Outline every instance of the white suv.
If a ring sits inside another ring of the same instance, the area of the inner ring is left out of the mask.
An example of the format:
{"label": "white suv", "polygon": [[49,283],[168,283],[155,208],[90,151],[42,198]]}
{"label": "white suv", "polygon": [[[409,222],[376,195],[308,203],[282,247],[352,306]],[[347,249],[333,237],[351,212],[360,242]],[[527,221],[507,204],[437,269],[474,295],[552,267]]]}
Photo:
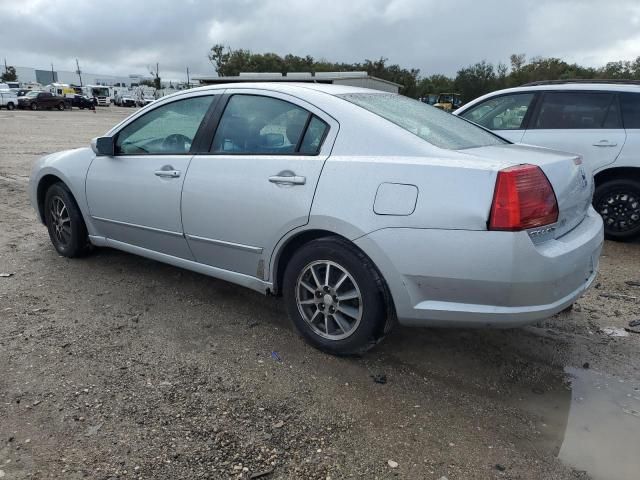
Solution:
{"label": "white suv", "polygon": [[603,216],[607,238],[618,240],[627,240],[640,237],[640,82],[609,82],[550,81],[528,84],[521,87],[502,90],[485,95],[463,106],[453,113],[484,127],[513,142],[542,146],[582,154],[585,163],[594,173],[596,187],[593,202],[595,209]]}

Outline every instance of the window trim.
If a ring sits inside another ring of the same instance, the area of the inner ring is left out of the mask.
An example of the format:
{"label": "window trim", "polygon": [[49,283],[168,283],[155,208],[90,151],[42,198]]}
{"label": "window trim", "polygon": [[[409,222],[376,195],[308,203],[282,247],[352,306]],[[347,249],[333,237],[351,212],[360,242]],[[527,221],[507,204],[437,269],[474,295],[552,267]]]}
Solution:
{"label": "window trim", "polygon": [[[480,102],[458,116],[493,133],[503,131],[511,132],[527,130],[530,122],[533,115],[533,111],[537,108],[539,99],[542,92],[538,90],[532,91],[508,92],[494,95]],[[519,95],[529,95],[533,93],[533,97],[525,115],[522,121],[521,127],[517,129],[498,129],[494,130],[475,122],[471,119],[463,116],[465,113],[470,112],[481,106],[487,102],[503,97]]]}
{"label": "window trim", "polygon": [[[272,95],[253,93],[234,92],[225,94],[219,103],[219,108],[215,117],[206,128],[210,129],[207,139],[210,139],[208,151],[196,153],[211,156],[297,156],[312,157],[319,156],[323,145],[331,128],[330,124],[308,109],[296,103]],[[218,152],[212,151],[214,140],[224,114],[231,98],[238,95],[261,97],[278,100],[292,105],[303,110],[307,113],[307,118],[294,152],[280,152],[276,153],[254,152]],[[303,153],[299,152],[300,147],[312,118],[314,117],[321,121],[326,127],[317,150],[315,153]]]}
{"label": "window trim", "polygon": [[[124,125],[113,135],[114,149],[114,157],[156,156],[191,156],[195,154],[196,147],[201,147],[202,141],[202,137],[205,132],[204,128],[208,119],[213,113],[220,99],[221,95],[213,93],[204,95],[198,95],[183,97],[157,105],[132,119]],[[175,103],[203,97],[211,97],[211,103],[201,122],[195,134],[189,151],[184,153],[117,153],[117,143],[122,131],[140,119],[162,107]]]}
{"label": "window trim", "polygon": [[[621,115],[620,104],[618,100],[618,92],[609,90],[570,90],[558,89],[556,90],[545,90],[541,91],[540,99],[537,104],[535,112],[531,119],[531,123],[527,129],[534,130],[572,130],[616,130],[624,128]],[[607,113],[603,120],[603,124],[608,114],[608,110],[614,102],[618,102],[618,118],[620,122],[620,128],[610,128],[606,129],[602,127],[594,128],[542,128],[534,127],[539,116],[541,108],[545,98],[549,94],[606,94],[611,95],[614,97],[607,107]]]}

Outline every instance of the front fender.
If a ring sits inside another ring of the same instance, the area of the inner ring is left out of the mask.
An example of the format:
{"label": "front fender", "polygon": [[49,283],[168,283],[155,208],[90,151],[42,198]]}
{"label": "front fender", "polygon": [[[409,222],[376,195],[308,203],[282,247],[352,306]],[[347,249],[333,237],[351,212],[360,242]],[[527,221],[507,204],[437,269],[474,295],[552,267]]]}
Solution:
{"label": "front fender", "polygon": [[90,235],[97,234],[90,220],[89,210],[86,197],[85,184],[87,174],[95,155],[88,147],[55,153],[41,158],[33,163],[29,184],[29,193],[31,202],[41,221],[44,221],[42,214],[42,192],[40,187],[43,181],[50,182],[56,178],[63,182],[73,195],[86,223]]}

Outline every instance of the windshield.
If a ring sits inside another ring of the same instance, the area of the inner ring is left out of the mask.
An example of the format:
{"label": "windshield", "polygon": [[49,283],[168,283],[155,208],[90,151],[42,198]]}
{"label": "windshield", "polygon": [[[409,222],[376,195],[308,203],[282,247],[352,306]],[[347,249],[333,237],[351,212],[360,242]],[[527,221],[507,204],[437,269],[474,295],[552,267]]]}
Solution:
{"label": "windshield", "polygon": [[35,97],[41,92],[35,91],[31,91],[26,94],[27,97]]}
{"label": "windshield", "polygon": [[436,146],[440,148],[455,150],[485,146],[504,144],[508,142],[462,119],[423,103],[397,94],[377,93],[355,93],[338,96],[384,118]]}
{"label": "windshield", "polygon": [[92,88],[92,92],[94,96],[109,96],[109,92],[108,88]]}

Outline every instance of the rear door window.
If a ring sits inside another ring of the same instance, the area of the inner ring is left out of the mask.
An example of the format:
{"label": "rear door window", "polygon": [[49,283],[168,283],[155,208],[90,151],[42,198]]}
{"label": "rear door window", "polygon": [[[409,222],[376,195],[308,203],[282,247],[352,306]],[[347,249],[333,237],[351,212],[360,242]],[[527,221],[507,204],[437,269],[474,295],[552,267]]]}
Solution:
{"label": "rear door window", "polygon": [[623,119],[625,129],[640,129],[640,93],[620,93],[620,103]]}
{"label": "rear door window", "polygon": [[537,116],[531,128],[540,129],[587,129],[620,128],[619,116],[617,112],[617,101],[613,93],[587,92],[558,92],[545,92],[540,105]]}
{"label": "rear door window", "polygon": [[508,95],[502,95],[488,99],[461,114],[461,116],[471,121],[491,130],[518,130],[524,128],[524,119],[535,98],[535,93],[523,93]]}
{"label": "rear door window", "polygon": [[289,102],[271,97],[258,95],[236,94],[229,99],[215,134],[211,151],[218,154],[267,155],[296,154],[294,153],[314,154],[318,151],[324,135],[326,124],[312,115],[306,110]]}

